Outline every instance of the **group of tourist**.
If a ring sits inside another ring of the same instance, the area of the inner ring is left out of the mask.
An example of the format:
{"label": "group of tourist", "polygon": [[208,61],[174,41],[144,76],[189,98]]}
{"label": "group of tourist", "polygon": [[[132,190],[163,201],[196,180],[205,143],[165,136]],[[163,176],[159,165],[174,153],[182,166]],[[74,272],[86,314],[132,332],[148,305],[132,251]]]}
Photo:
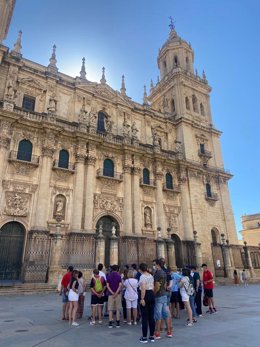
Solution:
{"label": "group of tourist", "polygon": [[213,297],[213,289],[214,285],[213,274],[208,269],[206,264],[202,264],[203,272],[203,280],[194,266],[184,268],[180,271],[166,266],[164,258],[153,260],[153,265],[150,269],[147,264],[141,263],[138,268],[136,264],[126,265],[121,273],[118,265],[113,265],[105,274],[102,263],[93,272],[90,283],[84,283],[81,272],[69,267],[61,282],[61,292],[63,304],[62,319],[67,320],[73,326],[78,326],[76,319],[82,318],[84,306],[84,299],[86,291],[90,288],[91,292],[91,314],[90,325],[102,324],[102,318],[108,316],[108,328],[120,328],[121,320],[121,307],[124,323],[130,325],[137,325],[138,320],[141,320],[142,332],[141,343],[153,342],[161,337],[161,332],[165,329],[167,338],[172,338],[172,319],[180,319],[180,309],[185,308],[187,315],[186,325],[190,327],[197,323],[197,317],[202,317],[202,294],[204,288],[204,304],[208,306],[207,312],[211,314],[216,313],[215,303]]}
{"label": "group of tourist", "polygon": [[240,273],[240,277],[236,269],[235,268],[233,274],[234,284],[238,286],[240,283],[241,281],[243,285],[244,284],[245,287],[248,286],[248,277],[245,269],[243,269]]}

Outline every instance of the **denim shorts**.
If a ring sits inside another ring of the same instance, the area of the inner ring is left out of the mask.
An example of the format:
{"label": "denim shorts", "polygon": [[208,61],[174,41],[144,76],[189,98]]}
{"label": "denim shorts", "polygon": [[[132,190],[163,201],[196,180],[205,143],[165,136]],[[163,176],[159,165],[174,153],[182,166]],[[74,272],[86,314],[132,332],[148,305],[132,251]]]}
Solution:
{"label": "denim shorts", "polygon": [[156,321],[159,320],[163,319],[167,319],[168,318],[170,313],[169,314],[169,309],[167,303],[167,297],[165,294],[164,296],[158,297],[155,298],[155,306],[154,317]]}
{"label": "denim shorts", "polygon": [[65,292],[63,289],[62,294],[62,302],[64,303],[68,303],[69,299],[68,301],[68,295],[66,295],[67,289]]}

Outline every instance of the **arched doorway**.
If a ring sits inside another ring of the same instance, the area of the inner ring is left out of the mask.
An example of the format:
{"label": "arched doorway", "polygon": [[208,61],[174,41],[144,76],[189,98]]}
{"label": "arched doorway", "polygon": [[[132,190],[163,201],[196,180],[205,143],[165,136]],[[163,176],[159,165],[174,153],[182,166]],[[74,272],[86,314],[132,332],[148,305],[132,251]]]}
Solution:
{"label": "arched doorway", "polygon": [[177,268],[181,268],[183,267],[183,263],[182,246],[181,241],[178,235],[174,234],[172,234],[171,237],[174,242],[175,254],[176,260],[176,264]]}
{"label": "arched doorway", "polygon": [[117,221],[113,217],[109,216],[102,216],[98,221],[96,225],[96,231],[98,234],[99,230],[100,224],[102,224],[102,227],[103,235],[105,239],[105,266],[108,267],[109,265],[113,265],[114,264],[110,264],[110,239],[112,235],[112,227],[115,226],[116,230],[116,236],[119,236],[119,225]]}
{"label": "arched doorway", "polygon": [[21,223],[15,222],[9,222],[4,225],[0,230],[0,280],[19,280],[21,275],[22,261],[24,243],[25,235],[25,229]]}

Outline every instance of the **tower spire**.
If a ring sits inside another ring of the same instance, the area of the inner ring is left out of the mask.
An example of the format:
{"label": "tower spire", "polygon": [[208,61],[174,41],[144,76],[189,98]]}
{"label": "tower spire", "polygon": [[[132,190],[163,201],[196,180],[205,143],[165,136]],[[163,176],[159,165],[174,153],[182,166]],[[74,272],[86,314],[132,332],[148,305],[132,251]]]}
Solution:
{"label": "tower spire", "polygon": [[125,80],[125,76],[123,74],[122,76],[121,89],[120,90],[121,94],[125,96],[126,94]]}
{"label": "tower spire", "polygon": [[100,79],[101,84],[106,84],[105,73],[105,67],[103,67],[102,70],[102,76],[101,81]]}
{"label": "tower spire", "polygon": [[58,69],[56,65],[57,62],[56,57],[56,46],[54,43],[53,48],[52,54],[49,60],[48,70],[53,73],[57,73],[58,71]]}
{"label": "tower spire", "polygon": [[80,78],[82,79],[86,79],[86,75],[85,64],[85,57],[83,57],[82,60],[82,64],[80,74]]}
{"label": "tower spire", "polygon": [[14,47],[12,51],[11,52],[12,55],[18,58],[21,58],[22,57],[21,50],[22,47],[21,42],[22,33],[21,29],[18,33],[18,35],[16,43],[15,42]]}
{"label": "tower spire", "polygon": [[144,85],[144,89],[143,100],[143,105],[148,105],[148,97],[147,96],[146,85]]}

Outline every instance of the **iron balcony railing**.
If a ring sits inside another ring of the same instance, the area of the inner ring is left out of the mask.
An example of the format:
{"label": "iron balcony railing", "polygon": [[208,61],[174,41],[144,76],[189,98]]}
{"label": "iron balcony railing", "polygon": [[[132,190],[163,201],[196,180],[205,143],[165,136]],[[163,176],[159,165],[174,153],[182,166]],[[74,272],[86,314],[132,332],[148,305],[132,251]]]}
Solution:
{"label": "iron balcony railing", "polygon": [[218,199],[218,194],[216,193],[211,193],[210,195],[206,192],[205,191],[205,196],[206,200],[210,200],[217,201]]}
{"label": "iron balcony railing", "polygon": [[54,169],[58,169],[74,172],[75,170],[75,164],[70,162],[66,163],[67,162],[62,162],[58,160],[55,160],[53,163],[53,167]]}
{"label": "iron balcony railing", "polygon": [[98,169],[96,173],[97,173],[97,177],[106,178],[108,178],[122,181],[123,180],[123,176],[122,173],[116,172],[117,171],[101,168],[103,169]]}
{"label": "iron balcony railing", "polygon": [[33,155],[32,156],[31,152],[14,151],[10,151],[9,160],[10,161],[17,161],[26,162],[30,164],[37,165],[38,167],[39,163],[39,156]]}

